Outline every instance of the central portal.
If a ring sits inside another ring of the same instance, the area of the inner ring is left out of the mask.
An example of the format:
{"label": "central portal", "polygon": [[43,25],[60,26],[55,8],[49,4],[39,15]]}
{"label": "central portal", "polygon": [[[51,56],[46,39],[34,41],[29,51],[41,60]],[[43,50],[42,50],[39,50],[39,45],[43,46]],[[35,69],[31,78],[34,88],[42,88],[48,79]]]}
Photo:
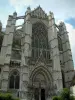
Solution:
{"label": "central portal", "polygon": [[35,91],[35,100],[45,100],[45,89],[40,89],[36,88]]}
{"label": "central portal", "polygon": [[46,68],[42,66],[43,67],[39,66],[41,67],[37,67],[35,68],[33,73],[31,77],[31,85],[33,88],[33,96],[34,100],[46,100],[47,96],[47,91],[48,93],[47,87],[48,89],[49,84],[51,84],[51,80],[49,75],[50,73],[48,75],[48,72]]}

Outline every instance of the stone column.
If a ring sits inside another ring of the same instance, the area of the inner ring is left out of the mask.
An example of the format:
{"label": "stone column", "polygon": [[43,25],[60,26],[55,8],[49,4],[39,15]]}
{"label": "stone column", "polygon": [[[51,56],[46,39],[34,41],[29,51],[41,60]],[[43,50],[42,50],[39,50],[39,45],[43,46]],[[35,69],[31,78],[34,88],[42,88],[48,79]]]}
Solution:
{"label": "stone column", "polygon": [[22,98],[27,99],[28,87],[29,82],[28,84],[29,81],[29,71],[28,60],[31,55],[31,49],[30,51],[31,45],[31,41],[32,31],[32,27],[30,15],[30,8],[27,8],[26,16],[24,20],[23,33],[24,31],[21,41],[21,45],[22,51],[21,64],[21,76],[20,85],[20,89],[22,94]]}
{"label": "stone column", "polygon": [[16,18],[17,16],[16,12],[12,14],[14,15],[13,16],[9,16],[8,23],[7,21],[6,31],[3,42],[1,53],[4,57],[4,65],[2,69],[2,87],[1,85],[2,90],[7,90],[8,86],[8,81],[9,71],[9,67],[11,55],[12,49],[13,38],[13,34],[15,29]]}
{"label": "stone column", "polygon": [[68,87],[69,87],[71,82],[73,78],[74,72],[74,68],[72,56],[70,45],[69,41],[68,32],[67,32],[65,24],[62,22],[61,22],[59,26],[59,31],[62,39],[63,51],[63,58],[64,62],[63,60],[64,64],[64,68],[65,78],[65,86]]}
{"label": "stone column", "polygon": [[53,73],[54,87],[56,84],[57,88],[58,91],[62,89],[62,77],[61,73],[60,60],[59,54],[58,43],[57,34],[55,25],[55,21],[54,16],[52,12],[50,12],[49,19],[49,23],[48,36],[49,46],[50,44],[52,55],[51,53],[51,57],[53,61],[53,67],[52,65],[53,69]]}
{"label": "stone column", "polygon": [[10,30],[9,32],[11,25],[12,21],[12,17],[14,17],[9,15],[6,27],[6,31],[5,32],[3,41],[1,51],[1,57],[2,55],[5,59],[5,57],[7,46],[8,34],[9,36]]}

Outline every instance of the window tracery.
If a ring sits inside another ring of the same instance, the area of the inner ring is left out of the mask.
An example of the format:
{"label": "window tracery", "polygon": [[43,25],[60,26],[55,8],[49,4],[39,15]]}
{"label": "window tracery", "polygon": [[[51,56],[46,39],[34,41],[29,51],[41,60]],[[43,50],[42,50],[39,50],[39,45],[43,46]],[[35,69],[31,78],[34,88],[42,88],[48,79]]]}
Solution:
{"label": "window tracery", "polygon": [[21,41],[20,40],[22,39],[18,39],[14,38],[13,40],[13,44],[12,47],[15,48],[19,48],[20,50],[21,46]]}
{"label": "window tracery", "polygon": [[11,59],[13,59],[20,60],[21,58],[21,51],[19,50],[12,49]]}
{"label": "window tracery", "polygon": [[15,30],[13,38],[13,42],[12,47],[15,48],[21,49],[21,34],[19,33],[22,33],[18,30]]}
{"label": "window tracery", "polygon": [[[49,50],[48,41],[48,33],[45,25],[39,22],[34,24],[33,23],[32,32],[32,56],[35,58],[39,57],[41,53],[41,51],[45,59],[46,58],[50,59],[50,51],[47,50]],[[49,55],[49,56],[48,57],[48,55]]]}
{"label": "window tracery", "polygon": [[19,73],[17,71],[13,71],[11,75],[10,74],[9,83],[9,88],[12,89],[19,89],[19,79],[20,81]]}
{"label": "window tracery", "polygon": [[20,60],[21,58],[21,36],[20,31],[19,33],[17,29],[14,33],[12,46],[12,50],[11,59],[15,59]]}

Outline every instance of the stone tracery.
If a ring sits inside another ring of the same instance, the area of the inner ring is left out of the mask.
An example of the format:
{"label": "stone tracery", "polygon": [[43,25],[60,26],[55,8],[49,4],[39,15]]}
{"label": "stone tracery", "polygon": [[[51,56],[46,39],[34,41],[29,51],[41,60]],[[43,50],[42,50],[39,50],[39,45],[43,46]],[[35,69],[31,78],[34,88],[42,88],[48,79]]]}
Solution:
{"label": "stone tracery", "polygon": [[9,78],[9,88],[12,89],[19,89],[19,83],[20,79],[18,71],[14,70],[14,72],[13,70]]}
{"label": "stone tracery", "polygon": [[31,55],[35,57],[35,54],[37,58],[38,57],[40,56],[40,52],[42,51],[42,53],[44,57],[44,58],[49,59],[50,59],[50,51],[46,51],[49,50],[48,41],[48,34],[47,36],[48,33],[46,27],[43,23],[38,22],[34,24],[33,23],[32,34],[32,45],[33,51],[32,52],[33,54]]}

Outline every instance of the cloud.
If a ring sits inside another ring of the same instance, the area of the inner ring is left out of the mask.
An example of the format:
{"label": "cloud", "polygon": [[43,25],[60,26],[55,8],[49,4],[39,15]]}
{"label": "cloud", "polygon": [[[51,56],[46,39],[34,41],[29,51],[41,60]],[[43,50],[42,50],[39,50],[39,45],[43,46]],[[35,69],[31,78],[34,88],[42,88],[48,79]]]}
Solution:
{"label": "cloud", "polygon": [[[75,12],[74,14],[75,10],[75,0],[46,0],[48,1],[44,0],[38,0],[37,4],[39,5],[40,4],[47,13],[50,11],[52,11],[54,14],[56,18],[64,20],[62,19],[66,19],[70,17],[75,17]],[[36,3],[35,2],[35,4],[36,4]]]}
{"label": "cloud", "polygon": [[68,33],[71,46],[72,53],[74,64],[75,66],[75,28],[72,28],[74,27],[70,24],[66,23],[66,25],[67,31],[70,33]]}
{"label": "cloud", "polygon": [[75,17],[75,12],[74,14],[75,10],[75,0],[46,0],[48,1],[44,0],[9,0],[10,5],[12,5],[15,9],[18,13],[19,12],[25,9],[23,9],[23,8],[30,5],[31,6],[33,7],[31,8],[36,8],[37,5],[38,7],[39,3],[43,9],[48,13],[49,11],[53,11],[55,16],[55,18],[64,20],[70,18],[71,17]]}
{"label": "cloud", "polygon": [[66,25],[67,31],[70,33],[68,33],[71,44],[72,48],[73,47],[75,46],[75,30],[71,24],[66,23]]}
{"label": "cloud", "polygon": [[21,10],[26,6],[32,5],[33,4],[33,0],[9,0],[10,5],[14,7],[17,12],[23,11]]}

